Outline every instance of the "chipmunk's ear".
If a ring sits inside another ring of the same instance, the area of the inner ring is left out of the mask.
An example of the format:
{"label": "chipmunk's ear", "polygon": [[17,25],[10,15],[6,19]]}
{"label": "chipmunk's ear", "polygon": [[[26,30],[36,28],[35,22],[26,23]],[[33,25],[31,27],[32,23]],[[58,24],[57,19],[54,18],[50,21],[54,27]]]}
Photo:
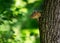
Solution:
{"label": "chipmunk's ear", "polygon": [[37,13],[39,11],[35,10],[34,9],[34,13]]}
{"label": "chipmunk's ear", "polygon": [[37,10],[33,11],[36,12],[37,12]]}
{"label": "chipmunk's ear", "polygon": [[31,15],[31,17],[34,17],[35,15],[36,12],[37,14],[37,11],[33,11]]}

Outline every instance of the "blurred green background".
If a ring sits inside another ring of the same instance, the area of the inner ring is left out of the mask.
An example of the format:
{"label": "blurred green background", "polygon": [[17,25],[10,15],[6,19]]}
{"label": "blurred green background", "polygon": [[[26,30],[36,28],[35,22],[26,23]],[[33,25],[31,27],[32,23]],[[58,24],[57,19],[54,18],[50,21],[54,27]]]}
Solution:
{"label": "blurred green background", "polygon": [[40,43],[39,37],[41,36],[39,34],[38,21],[33,19],[30,17],[33,11],[34,13],[34,10],[37,10],[42,11],[43,10],[42,6],[43,4],[43,0],[0,0],[0,43]]}

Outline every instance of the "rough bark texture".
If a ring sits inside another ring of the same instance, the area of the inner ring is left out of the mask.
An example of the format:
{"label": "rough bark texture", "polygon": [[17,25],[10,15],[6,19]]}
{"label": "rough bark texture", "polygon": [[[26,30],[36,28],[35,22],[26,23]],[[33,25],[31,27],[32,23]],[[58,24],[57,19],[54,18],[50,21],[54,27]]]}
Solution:
{"label": "rough bark texture", "polygon": [[45,0],[44,5],[44,10],[42,14],[42,16],[39,21],[40,27],[39,25],[40,31],[40,35],[41,43],[60,43],[60,0]]}

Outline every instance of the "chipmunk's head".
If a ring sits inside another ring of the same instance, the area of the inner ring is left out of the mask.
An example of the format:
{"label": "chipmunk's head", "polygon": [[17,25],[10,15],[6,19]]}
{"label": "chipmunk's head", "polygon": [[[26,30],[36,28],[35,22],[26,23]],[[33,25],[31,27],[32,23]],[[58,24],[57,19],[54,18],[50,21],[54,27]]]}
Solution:
{"label": "chipmunk's head", "polygon": [[32,19],[39,19],[40,16],[41,18],[41,13],[37,11],[34,11],[31,16]]}

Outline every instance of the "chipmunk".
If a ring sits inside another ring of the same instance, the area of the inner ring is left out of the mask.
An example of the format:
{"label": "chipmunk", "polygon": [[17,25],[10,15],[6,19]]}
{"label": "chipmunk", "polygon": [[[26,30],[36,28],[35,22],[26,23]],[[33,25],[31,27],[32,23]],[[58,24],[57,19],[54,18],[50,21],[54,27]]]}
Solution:
{"label": "chipmunk", "polygon": [[32,19],[37,19],[39,22],[39,17],[41,17],[41,13],[37,11],[34,11],[31,16]]}

